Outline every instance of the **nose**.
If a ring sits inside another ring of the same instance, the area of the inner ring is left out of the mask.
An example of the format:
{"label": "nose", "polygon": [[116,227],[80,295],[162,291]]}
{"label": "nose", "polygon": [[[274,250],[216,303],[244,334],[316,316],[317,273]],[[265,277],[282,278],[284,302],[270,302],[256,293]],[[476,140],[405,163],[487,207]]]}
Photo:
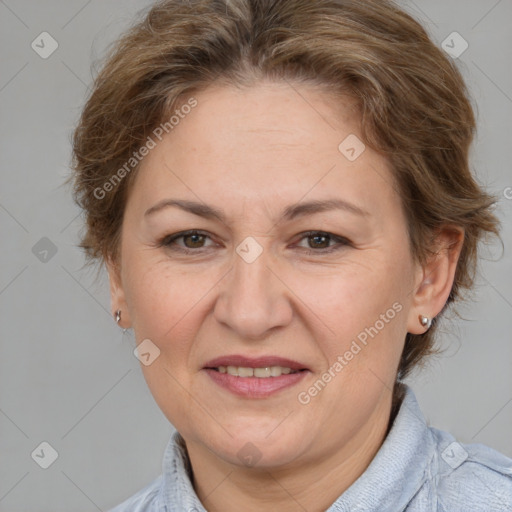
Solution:
{"label": "nose", "polygon": [[268,253],[265,249],[256,260],[249,263],[237,254],[235,254],[233,268],[219,284],[220,290],[214,309],[214,315],[217,321],[227,326],[236,333],[239,338],[247,340],[259,340],[268,336],[272,332],[289,324],[293,316],[293,309],[291,301],[291,293]]}

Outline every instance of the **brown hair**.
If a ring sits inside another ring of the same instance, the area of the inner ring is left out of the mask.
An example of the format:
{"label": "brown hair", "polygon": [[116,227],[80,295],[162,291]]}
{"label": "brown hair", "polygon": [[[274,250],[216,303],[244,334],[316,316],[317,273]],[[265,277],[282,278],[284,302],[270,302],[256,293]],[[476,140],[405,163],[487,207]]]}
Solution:
{"label": "brown hair", "polygon": [[[126,170],[126,162],[145,142],[155,128],[166,121],[184,99],[216,82],[249,87],[260,79],[287,80],[312,84],[354,99],[359,109],[363,141],[389,159],[407,218],[412,255],[423,263],[430,253],[432,236],[442,225],[460,225],[465,231],[465,239],[447,306],[472,286],[476,267],[478,242],[484,233],[498,234],[498,222],[491,212],[495,200],[480,189],[469,169],[469,151],[475,130],[475,118],[463,78],[454,63],[431,41],[423,27],[389,0],[166,0],[158,3],[115,44],[97,78],[73,137],[74,199],[86,213],[86,229],[80,245],[90,261],[98,259],[118,261],[120,235],[125,203],[138,166]],[[400,380],[426,355],[433,352],[435,324],[423,335],[408,334],[398,372]],[[105,189],[108,181],[124,166],[123,177]]]}

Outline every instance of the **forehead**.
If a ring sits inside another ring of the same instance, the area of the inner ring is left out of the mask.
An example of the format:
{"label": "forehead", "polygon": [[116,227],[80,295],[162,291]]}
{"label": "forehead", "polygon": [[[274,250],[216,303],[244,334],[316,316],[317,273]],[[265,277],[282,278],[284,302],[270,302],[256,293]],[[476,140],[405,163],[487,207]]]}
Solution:
{"label": "forehead", "polygon": [[346,130],[359,131],[359,119],[355,102],[348,97],[335,97],[317,86],[284,82],[263,82],[251,87],[238,88],[233,86],[211,86],[197,95],[198,106],[191,114],[189,119],[184,119],[182,130],[176,130],[177,139],[188,138],[192,131],[195,139],[202,141],[202,151],[209,150],[220,152],[234,145],[248,147],[258,141],[272,149],[285,151],[288,146],[302,147],[321,151],[338,148],[337,140]]}
{"label": "forehead", "polygon": [[393,179],[386,159],[364,145],[360,139],[360,121],[354,101],[337,97],[311,85],[283,83],[264,83],[248,88],[238,88],[230,86],[214,86],[194,95],[197,106],[181,117],[178,124],[162,138],[144,159],[138,174],[133,194],[146,203],[163,199],[169,194],[196,200],[221,200],[224,207],[241,203],[268,207],[283,201],[298,201],[303,197],[318,199],[323,195],[339,194],[357,203],[382,204],[399,199],[394,194]]}

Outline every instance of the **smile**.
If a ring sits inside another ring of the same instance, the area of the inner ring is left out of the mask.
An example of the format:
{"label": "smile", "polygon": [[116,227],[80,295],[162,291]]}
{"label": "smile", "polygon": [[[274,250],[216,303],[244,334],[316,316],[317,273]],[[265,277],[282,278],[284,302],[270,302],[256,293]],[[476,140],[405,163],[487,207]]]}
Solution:
{"label": "smile", "polygon": [[243,378],[252,377],[260,378],[279,377],[282,375],[286,375],[296,373],[301,370],[293,370],[288,367],[276,366],[252,368],[253,367],[233,366],[220,366],[214,369],[221,373]]}

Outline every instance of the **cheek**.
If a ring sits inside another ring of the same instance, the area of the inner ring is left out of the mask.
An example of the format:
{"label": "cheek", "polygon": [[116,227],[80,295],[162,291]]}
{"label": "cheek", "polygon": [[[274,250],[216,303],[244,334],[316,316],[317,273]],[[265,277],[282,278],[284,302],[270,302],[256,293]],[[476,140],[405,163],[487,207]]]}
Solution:
{"label": "cheek", "polygon": [[409,289],[409,261],[397,255],[397,259],[375,260],[371,265],[355,264],[336,272],[323,282],[310,282],[304,281],[303,296],[308,297],[314,311],[328,328],[324,330],[325,336],[316,338],[318,343],[323,345],[322,349],[330,366],[341,356],[347,364],[347,374],[357,374],[370,367],[387,372],[387,368],[393,373],[401,353],[406,332],[406,320],[407,302],[410,298]]}
{"label": "cheek", "polygon": [[214,284],[215,280],[211,273],[203,272],[186,272],[179,270],[164,262],[127,262],[130,272],[127,281],[127,302],[129,307],[133,325],[137,338],[149,338],[159,345],[170,339],[178,341],[184,338],[184,330],[188,330],[195,319],[202,302],[207,301],[209,292]]}
{"label": "cheek", "polygon": [[209,273],[184,273],[168,265],[155,263],[130,267],[130,275],[127,300],[130,310],[133,314],[132,322],[138,344],[145,339],[149,339],[160,349],[160,355],[148,366],[141,364],[141,369],[149,389],[160,408],[172,424],[185,430],[188,424],[181,422],[190,415],[194,404],[188,391],[191,387],[196,370],[194,356],[194,341],[203,321],[201,313],[208,304],[208,293],[216,281]]}

